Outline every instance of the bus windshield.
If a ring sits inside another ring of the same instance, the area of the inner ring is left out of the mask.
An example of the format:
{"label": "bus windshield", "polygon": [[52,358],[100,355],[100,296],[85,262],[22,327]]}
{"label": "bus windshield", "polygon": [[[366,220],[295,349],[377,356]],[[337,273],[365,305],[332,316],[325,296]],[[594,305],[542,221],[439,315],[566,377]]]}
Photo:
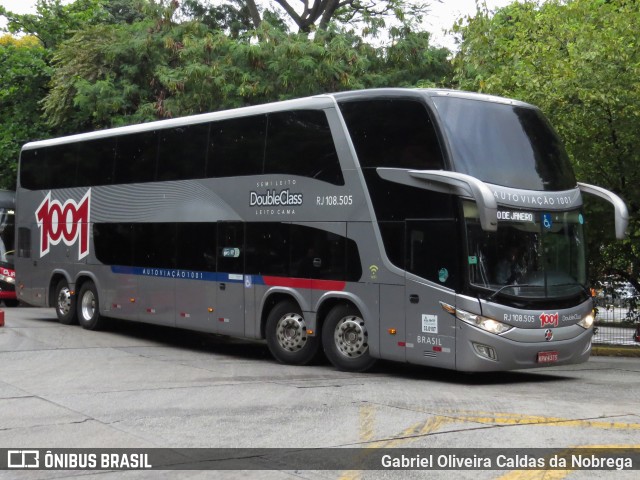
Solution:
{"label": "bus windshield", "polygon": [[0,207],[0,264],[6,264],[5,266],[13,263],[12,257],[13,259],[14,227],[14,210]]}
{"label": "bus windshield", "polygon": [[456,171],[468,174],[488,183],[526,190],[543,191],[568,190],[576,187],[576,181],[566,152],[559,137],[538,109],[528,106],[453,97],[433,97],[433,101],[440,116],[451,147],[452,160]]}
{"label": "bus windshield", "polygon": [[483,290],[493,297],[499,296],[517,298],[526,301],[575,298],[586,294],[585,244],[583,234],[583,216],[580,211],[538,212],[515,210],[502,210],[498,212],[499,223],[497,232],[486,232],[481,229],[476,203],[464,202],[464,213],[468,247],[469,282],[472,288]]}

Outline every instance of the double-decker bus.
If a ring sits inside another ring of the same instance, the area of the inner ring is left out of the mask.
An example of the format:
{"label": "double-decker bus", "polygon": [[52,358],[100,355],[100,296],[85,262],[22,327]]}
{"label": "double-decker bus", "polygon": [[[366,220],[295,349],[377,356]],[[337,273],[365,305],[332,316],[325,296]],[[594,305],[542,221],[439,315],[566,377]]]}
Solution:
{"label": "double-decker bus", "polygon": [[14,254],[14,249],[15,201],[15,192],[6,190],[0,190],[0,302],[4,302],[5,306],[15,306],[19,303],[16,298],[15,287],[15,271],[13,262]]}
{"label": "double-decker bus", "polygon": [[593,328],[592,302],[587,285],[582,192],[594,193],[614,204],[617,236],[623,237],[629,214],[619,197],[601,188],[577,183],[561,141],[537,108],[518,101],[458,91],[427,89],[384,89],[332,94],[161,121],[29,143],[21,151],[17,197],[17,287],[19,299],[30,304],[55,307],[60,322],[99,330],[110,317],[253,339],[265,339],[274,357],[283,363],[307,364],[322,350],[338,369],[363,372],[379,359],[468,371],[490,371],[584,362],[589,357]]}

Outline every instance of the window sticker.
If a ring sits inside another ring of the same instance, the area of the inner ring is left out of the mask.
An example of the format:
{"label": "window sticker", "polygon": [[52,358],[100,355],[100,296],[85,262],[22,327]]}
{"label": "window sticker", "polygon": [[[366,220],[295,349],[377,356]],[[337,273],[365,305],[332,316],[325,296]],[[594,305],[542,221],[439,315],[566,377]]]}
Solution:
{"label": "window sticker", "polygon": [[422,333],[426,333],[437,334],[438,332],[438,319],[437,315],[422,314]]}

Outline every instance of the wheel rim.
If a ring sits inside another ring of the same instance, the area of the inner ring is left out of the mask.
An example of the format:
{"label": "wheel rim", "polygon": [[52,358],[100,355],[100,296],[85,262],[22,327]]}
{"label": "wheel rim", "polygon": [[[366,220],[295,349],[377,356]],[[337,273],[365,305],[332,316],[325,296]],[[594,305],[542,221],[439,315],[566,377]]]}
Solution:
{"label": "wheel rim", "polygon": [[296,313],[288,313],[279,319],[276,328],[276,336],[279,346],[283,349],[290,352],[295,352],[303,348],[307,341],[308,336],[305,322],[303,317]]}
{"label": "wheel rim", "polygon": [[81,307],[81,315],[84,320],[88,321],[92,319],[95,313],[95,298],[93,292],[88,291],[82,296]]}
{"label": "wheel rim", "polygon": [[363,320],[357,316],[348,316],[339,321],[334,331],[334,342],[339,352],[343,355],[349,358],[357,358],[365,354],[368,350],[368,334]]}
{"label": "wheel rim", "polygon": [[68,287],[64,287],[59,290],[57,301],[57,308],[60,315],[65,316],[69,314],[71,310],[71,296],[70,291]]}

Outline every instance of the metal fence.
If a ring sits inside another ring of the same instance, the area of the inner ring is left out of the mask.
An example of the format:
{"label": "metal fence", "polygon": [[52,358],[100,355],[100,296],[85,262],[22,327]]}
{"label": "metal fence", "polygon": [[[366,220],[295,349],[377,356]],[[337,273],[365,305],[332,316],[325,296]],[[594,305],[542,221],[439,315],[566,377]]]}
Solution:
{"label": "metal fence", "polygon": [[640,299],[636,298],[632,298],[621,302],[609,303],[596,300],[596,333],[593,339],[593,344],[620,345],[627,345],[640,347]]}

